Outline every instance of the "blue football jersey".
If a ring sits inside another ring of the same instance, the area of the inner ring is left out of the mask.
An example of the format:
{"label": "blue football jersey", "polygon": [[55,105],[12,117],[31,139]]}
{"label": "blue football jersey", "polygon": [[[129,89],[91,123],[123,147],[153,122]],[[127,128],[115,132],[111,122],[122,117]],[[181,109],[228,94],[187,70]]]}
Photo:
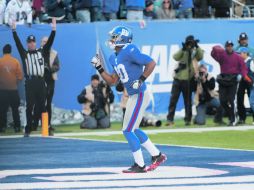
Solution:
{"label": "blue football jersey", "polygon": [[144,66],[152,61],[152,58],[140,52],[138,48],[135,45],[131,44],[127,44],[129,45],[125,45],[116,55],[115,53],[111,55],[109,59],[110,63],[113,67],[115,72],[116,72],[127,91],[129,95],[137,94],[138,93],[142,91],[142,92],[146,90],[146,85],[144,82],[142,85],[139,89],[134,89],[133,90],[132,85],[134,81],[139,79],[139,78],[143,73]]}

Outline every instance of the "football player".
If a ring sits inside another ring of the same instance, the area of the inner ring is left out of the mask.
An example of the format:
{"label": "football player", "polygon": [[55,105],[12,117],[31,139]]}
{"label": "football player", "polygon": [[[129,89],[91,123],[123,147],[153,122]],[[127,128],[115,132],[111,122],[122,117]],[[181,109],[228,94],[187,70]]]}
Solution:
{"label": "football player", "polygon": [[8,24],[10,27],[15,20],[16,24],[28,24],[30,27],[32,23],[32,9],[28,1],[26,0],[11,0],[7,5],[5,12],[5,24]]}
{"label": "football player", "polygon": [[[107,73],[102,66],[101,60],[98,55],[92,58],[91,62],[98,71],[102,77],[108,84],[113,85],[117,83],[120,78],[129,95],[124,118],[122,131],[129,144],[133,154],[135,163],[129,168],[122,171],[125,173],[142,173],[154,170],[167,159],[166,155],[161,153],[151,141],[148,137],[139,127],[141,121],[144,113],[149,103],[150,99],[146,86],[145,81],[153,71],[156,64],[151,57],[140,52],[138,48],[135,45],[131,44],[133,35],[129,28],[122,26],[117,26],[109,32],[110,37],[109,44],[110,48],[114,50],[114,52],[109,59],[110,64],[113,66],[114,70],[113,74]],[[146,168],[141,150],[141,145],[152,155],[152,164]]]}

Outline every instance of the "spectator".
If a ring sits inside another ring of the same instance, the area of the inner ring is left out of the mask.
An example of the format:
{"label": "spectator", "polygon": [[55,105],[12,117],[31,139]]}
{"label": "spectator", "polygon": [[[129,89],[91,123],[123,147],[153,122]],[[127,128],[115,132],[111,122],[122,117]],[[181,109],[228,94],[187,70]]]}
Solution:
{"label": "spectator", "polygon": [[116,20],[117,18],[117,13],[119,9],[120,3],[120,1],[118,0],[103,0],[102,8],[103,20],[109,21],[112,20]]}
{"label": "spectator", "polygon": [[235,53],[233,49],[233,45],[232,41],[227,41],[225,44],[225,50],[219,46],[214,46],[212,50],[211,55],[220,65],[221,70],[221,74],[217,76],[217,81],[219,84],[219,96],[220,102],[227,114],[228,112],[229,120],[229,126],[234,126],[238,123],[237,122],[235,107],[235,97],[237,92],[238,84],[239,80],[240,82],[240,77],[238,76],[242,75],[247,82],[251,82],[251,80],[248,76],[247,73],[247,69],[243,59],[237,54]]}
{"label": "spectator", "polygon": [[145,0],[126,0],[127,16],[127,20],[133,20],[131,21],[136,20],[143,20],[143,11],[145,7]]}
{"label": "spectator", "polygon": [[18,109],[20,104],[20,100],[18,92],[17,87],[18,82],[22,80],[22,72],[20,64],[18,60],[11,56],[11,45],[7,44],[3,47],[3,54],[4,54],[2,58],[0,58],[0,106],[0,132],[4,132],[6,128],[8,107],[10,106],[12,109],[12,113],[14,122],[14,126],[15,132],[20,132],[20,118],[19,111]]}
{"label": "spectator", "polygon": [[91,22],[100,21],[101,19],[101,13],[102,9],[101,0],[92,0],[91,5],[90,11],[91,15]]}
{"label": "spectator", "polygon": [[[247,81],[242,79],[239,84],[239,86],[237,94],[237,108],[239,119],[238,124],[245,124],[246,116],[246,110],[244,104],[245,93],[247,89],[248,95],[250,98],[250,93],[252,85],[248,82]],[[253,65],[253,60],[250,56],[249,58],[249,49],[246,47],[241,47],[238,49],[238,53],[239,51],[241,57],[243,58],[245,63],[248,70],[248,76],[252,79],[252,83],[254,82],[254,77],[253,70],[254,72]],[[251,101],[254,101],[254,99],[252,99],[254,98],[250,99],[250,105],[253,105],[254,102],[252,103]]]}
{"label": "spectator", "polygon": [[191,120],[192,116],[192,105],[191,101],[192,93],[194,89],[194,78],[197,74],[198,70],[197,62],[203,59],[204,52],[198,45],[199,40],[195,40],[194,36],[190,35],[185,38],[185,43],[182,43],[183,47],[174,54],[173,57],[178,63],[178,67],[175,70],[175,74],[172,88],[171,93],[170,101],[167,118],[168,126],[173,125],[176,106],[178,100],[181,93],[183,94],[185,109],[185,116],[184,120],[186,125],[190,125]]}
{"label": "spectator", "polygon": [[28,1],[24,0],[11,0],[7,5],[5,12],[5,24],[8,24],[10,27],[15,20],[16,24],[26,24],[26,23],[30,25],[32,24],[32,10],[30,5]]}
{"label": "spectator", "polygon": [[110,126],[110,117],[109,113],[110,109],[109,103],[113,103],[114,99],[114,95],[112,91],[109,86],[100,81],[99,76],[96,74],[91,77],[91,84],[85,87],[85,88],[78,97],[78,102],[83,104],[83,109],[84,121],[82,122],[80,127],[83,128],[93,129],[98,128],[109,128]]}
{"label": "spectator", "polygon": [[146,7],[143,12],[143,15],[145,20],[152,20],[157,19],[157,15],[154,11],[154,5],[153,0],[150,0],[146,1]]}
{"label": "spectator", "polygon": [[195,17],[198,18],[207,18],[211,17],[210,11],[209,10],[209,6],[210,0],[194,0],[194,4],[195,8],[194,7]]}
{"label": "spectator", "polygon": [[[58,72],[60,68],[60,64],[57,51],[56,51],[53,49],[50,50],[50,51],[45,57],[47,56],[49,60],[45,68],[45,72],[44,76],[46,84],[46,110],[48,113],[48,119],[49,131],[49,135],[53,135],[54,128],[51,126],[52,110],[52,106],[51,106],[54,93],[55,86],[55,82],[57,79],[57,72]],[[48,37],[43,37],[41,41],[41,47],[43,47],[48,41]]]}
{"label": "spectator", "polygon": [[207,72],[207,69],[205,65],[200,65],[199,68],[199,76],[197,82],[197,87],[195,96],[195,100],[197,112],[197,114],[194,120],[194,123],[200,125],[205,125],[206,121],[206,110],[209,106],[210,107],[216,108],[216,112],[214,120],[214,122],[219,124],[223,124],[222,117],[222,110],[218,97],[218,93],[214,90],[215,86],[215,78]]}
{"label": "spectator", "polygon": [[172,1],[173,0],[164,0],[161,5],[161,7],[157,9],[156,14],[157,12],[158,19],[174,19],[175,17],[175,12],[173,8]]}
{"label": "spectator", "polygon": [[59,22],[63,22],[65,17],[65,8],[64,10],[65,6],[63,0],[46,0],[45,7],[46,7],[46,11],[48,15],[49,18],[53,18],[53,17],[57,19]]}
{"label": "spectator", "polygon": [[[15,22],[12,25],[12,29],[13,37],[22,60],[24,74],[26,79],[25,83],[26,101],[26,110],[27,124],[25,128],[25,132],[24,137],[29,137],[32,129],[38,125],[36,122],[41,118],[41,113],[46,112],[45,103],[45,95],[46,89],[44,77],[45,67],[49,61],[45,55],[49,52],[54,41],[56,30],[56,20],[54,17],[52,20],[52,30],[48,41],[43,47],[36,49],[36,41],[35,36],[31,35],[27,36],[27,45],[28,51],[24,48],[17,34]],[[40,111],[37,111],[34,109],[35,107]]]}
{"label": "spectator", "polygon": [[211,5],[214,9],[215,7],[215,17],[217,18],[221,18],[230,17],[230,9],[232,5],[232,0],[211,0]]}
{"label": "spectator", "polygon": [[176,18],[180,18],[180,19],[184,18],[188,19],[193,17],[193,15],[192,10],[194,6],[193,4],[193,0],[174,0],[174,3],[176,11]]}
{"label": "spectator", "polygon": [[73,7],[76,13],[76,19],[81,22],[89,22],[91,21],[90,10],[92,3],[91,5],[91,1],[85,0],[78,0],[73,3]]}
{"label": "spectator", "polygon": [[33,12],[34,10],[33,15],[33,21],[36,23],[40,23],[42,20],[42,15],[44,11],[43,0],[33,0],[32,4]]}
{"label": "spectator", "polygon": [[247,47],[248,48],[249,56],[253,58],[254,58],[254,50],[253,48],[249,46],[248,41],[248,35],[244,32],[240,34],[238,40],[238,45],[235,49],[236,52],[238,52],[239,48],[243,47]]}
{"label": "spectator", "polygon": [[1,26],[4,22],[4,14],[6,5],[6,1],[4,0],[0,0],[0,24]]}

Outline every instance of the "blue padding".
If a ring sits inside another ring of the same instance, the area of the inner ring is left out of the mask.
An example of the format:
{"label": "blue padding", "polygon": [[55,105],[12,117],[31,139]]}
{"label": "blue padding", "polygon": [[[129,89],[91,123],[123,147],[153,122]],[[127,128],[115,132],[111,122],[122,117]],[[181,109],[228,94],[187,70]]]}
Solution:
{"label": "blue padding", "polygon": [[135,134],[134,132],[129,132],[123,131],[123,133],[125,137],[128,142],[128,144],[129,144],[132,151],[133,152],[135,152],[141,148],[140,142],[138,138]]}
{"label": "blue padding", "polygon": [[140,129],[135,129],[135,131],[134,131],[139,140],[141,144],[145,143],[148,139],[148,136]]}

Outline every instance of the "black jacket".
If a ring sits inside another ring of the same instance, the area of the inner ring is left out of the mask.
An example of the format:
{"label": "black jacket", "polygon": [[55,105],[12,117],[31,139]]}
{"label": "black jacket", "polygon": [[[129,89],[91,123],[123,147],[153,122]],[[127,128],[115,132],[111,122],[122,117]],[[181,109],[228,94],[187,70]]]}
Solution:
{"label": "black jacket", "polygon": [[48,14],[48,16],[53,17],[57,17],[57,18],[61,17],[65,15],[64,4],[63,0],[62,2],[61,0],[58,4],[57,0],[46,0],[46,10]]}

